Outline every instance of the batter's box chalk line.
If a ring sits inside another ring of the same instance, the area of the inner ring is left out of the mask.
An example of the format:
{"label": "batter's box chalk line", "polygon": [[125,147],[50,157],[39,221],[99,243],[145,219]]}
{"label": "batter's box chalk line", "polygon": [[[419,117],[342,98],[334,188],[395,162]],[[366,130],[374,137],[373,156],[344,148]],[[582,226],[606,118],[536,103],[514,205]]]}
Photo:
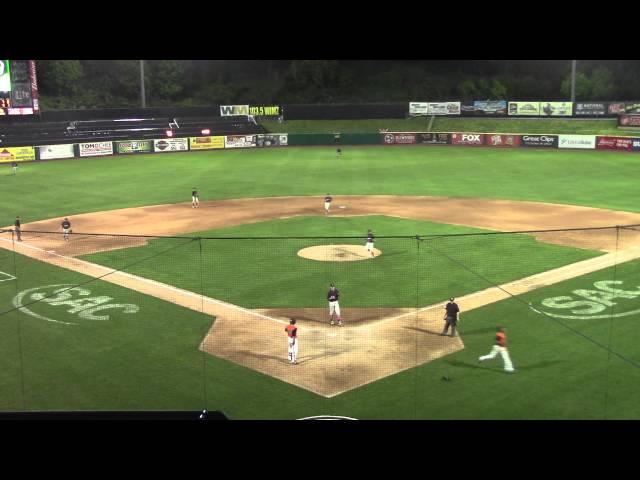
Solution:
{"label": "batter's box chalk line", "polygon": [[2,271],[0,271],[0,282],[15,280],[17,277]]}

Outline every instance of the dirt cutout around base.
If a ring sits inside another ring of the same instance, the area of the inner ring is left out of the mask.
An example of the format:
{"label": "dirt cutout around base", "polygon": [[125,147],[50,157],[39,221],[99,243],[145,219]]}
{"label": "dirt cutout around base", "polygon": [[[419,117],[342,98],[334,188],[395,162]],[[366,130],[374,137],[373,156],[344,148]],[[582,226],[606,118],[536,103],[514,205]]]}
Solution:
{"label": "dirt cutout around base", "polygon": [[[344,327],[328,326],[328,309],[248,309],[133,275],[72,258],[84,254],[143,245],[150,239],[139,237],[117,237],[122,234],[167,236],[302,215],[324,216],[323,199],[319,197],[279,197],[201,202],[199,209],[192,209],[190,203],[132,208],[71,216],[74,233],[68,243],[58,234],[40,234],[33,231],[58,232],[61,218],[23,224],[23,242],[12,242],[10,233],[0,233],[0,246],[40,260],[91,276],[213,316],[216,320],[200,347],[209,353],[325,396],[330,397],[464,348],[461,338],[440,337],[444,303],[420,309],[343,309]],[[342,205],[338,216],[381,215],[454,224],[501,231],[580,228],[640,224],[640,214],[564,205],[464,198],[372,196],[334,196],[335,204]],[[586,232],[546,232],[533,234],[539,241],[582,248],[590,248],[612,253],[468,295],[457,300],[464,312],[519,294],[640,257],[640,235],[622,230],[605,229]],[[287,346],[284,328],[290,318],[297,318],[300,332],[299,365],[290,365],[287,360]],[[90,233],[111,233],[115,236],[94,236]]]}
{"label": "dirt cutout around base", "polygon": [[368,251],[366,247],[355,245],[343,244],[345,245],[322,245],[309,247],[299,250],[297,255],[303,258],[319,261],[344,262],[349,261],[356,261],[369,260],[379,256],[383,253],[377,249],[373,248],[373,255]]}

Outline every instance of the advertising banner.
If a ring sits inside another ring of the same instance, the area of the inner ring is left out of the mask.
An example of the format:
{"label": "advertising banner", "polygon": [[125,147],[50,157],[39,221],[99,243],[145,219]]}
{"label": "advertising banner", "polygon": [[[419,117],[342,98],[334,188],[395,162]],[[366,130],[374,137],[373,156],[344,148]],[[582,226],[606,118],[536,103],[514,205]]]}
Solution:
{"label": "advertising banner", "polygon": [[502,134],[486,134],[485,137],[486,141],[486,145],[494,146],[499,147],[516,147],[520,146],[520,135]]}
{"label": "advertising banner", "polygon": [[574,115],[579,116],[589,116],[606,115],[608,111],[607,107],[608,107],[607,103],[600,102],[596,103],[575,102]]}
{"label": "advertising banner", "polygon": [[627,102],[626,104],[625,102],[625,112],[631,114],[640,114],[640,103],[631,103]]}
{"label": "advertising banner", "polygon": [[525,115],[536,116],[540,115],[540,102],[508,102],[508,116],[520,116]]}
{"label": "advertising banner", "polygon": [[79,143],[79,153],[81,157],[94,156],[109,155],[113,155],[113,143],[109,141],[110,142],[99,142]]}
{"label": "advertising banner", "polygon": [[485,134],[467,133],[451,133],[451,144],[456,145],[463,145],[478,146],[484,144]]}
{"label": "advertising banner", "polygon": [[205,137],[189,137],[189,146],[190,150],[218,149],[223,149],[225,146],[225,141],[223,136],[209,136]]}
{"label": "advertising banner", "polygon": [[65,145],[56,145],[42,146],[38,147],[39,151],[39,159],[55,159],[70,158],[74,157],[74,144],[67,144]]}
{"label": "advertising banner", "polygon": [[428,115],[460,115],[461,111],[461,102],[429,102],[428,105]]}
{"label": "advertising banner", "polygon": [[638,139],[633,139],[632,144],[632,150],[635,151],[640,151],[640,138],[636,138]]}
{"label": "advertising banner", "polygon": [[625,103],[623,102],[610,102],[608,106],[608,113],[610,114],[614,114],[625,113]]}
{"label": "advertising banner", "polygon": [[255,135],[230,135],[225,137],[225,148],[244,148],[255,147],[256,145]]}
{"label": "advertising banner", "polygon": [[135,140],[131,141],[116,141],[116,149],[117,153],[121,154],[142,153],[148,153],[153,152],[153,142],[150,140]]}
{"label": "advertising banner", "polygon": [[421,144],[438,144],[445,145],[450,143],[450,133],[416,133],[416,143]]}
{"label": "advertising banner", "polygon": [[503,100],[498,100],[496,101],[473,101],[473,114],[479,116],[507,116],[507,101]]}
{"label": "advertising banner", "polygon": [[249,106],[249,115],[264,117],[277,117],[281,115],[281,110],[280,106],[255,106],[251,105],[253,106]]}
{"label": "advertising banner", "polygon": [[428,115],[428,103],[424,102],[409,102],[409,116],[424,116]]}
{"label": "advertising banner", "polygon": [[628,137],[597,136],[596,145],[596,149],[611,150],[621,150],[628,151],[632,150],[633,146],[633,139]]}
{"label": "advertising banner", "polygon": [[261,134],[256,136],[256,146],[259,147],[288,146],[288,134]]}
{"label": "advertising banner", "polygon": [[559,135],[558,148],[584,149],[595,149],[596,141],[596,135]]}
{"label": "advertising banner", "polygon": [[416,133],[383,133],[382,136],[384,144],[416,144]]}
{"label": "advertising banner", "polygon": [[573,112],[573,102],[540,102],[540,116],[572,116]]}
{"label": "advertising banner", "polygon": [[36,159],[35,154],[35,148],[30,146],[28,147],[0,147],[0,163],[24,161],[32,161]]}
{"label": "advertising banner", "polygon": [[180,151],[184,151],[188,150],[188,138],[168,138],[166,139],[154,140],[154,152]]}
{"label": "advertising banner", "polygon": [[618,118],[618,126],[640,127],[640,115],[621,114]]}
{"label": "advertising banner", "polygon": [[558,135],[520,135],[521,140],[520,145],[527,147],[543,147],[558,148]]}
{"label": "advertising banner", "polygon": [[249,105],[238,105],[224,106],[220,105],[220,115],[223,116],[249,115]]}

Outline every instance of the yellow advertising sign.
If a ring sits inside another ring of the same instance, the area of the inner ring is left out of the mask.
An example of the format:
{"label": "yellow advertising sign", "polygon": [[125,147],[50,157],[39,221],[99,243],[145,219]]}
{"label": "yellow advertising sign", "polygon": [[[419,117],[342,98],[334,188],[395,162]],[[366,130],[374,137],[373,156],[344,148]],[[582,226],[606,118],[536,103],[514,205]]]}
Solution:
{"label": "yellow advertising sign", "polygon": [[35,151],[34,147],[28,146],[30,147],[0,147],[0,163],[4,163],[18,161],[32,161],[36,159],[35,155]]}
{"label": "yellow advertising sign", "polygon": [[218,149],[224,149],[224,136],[209,136],[207,137],[190,137],[189,140],[190,150]]}

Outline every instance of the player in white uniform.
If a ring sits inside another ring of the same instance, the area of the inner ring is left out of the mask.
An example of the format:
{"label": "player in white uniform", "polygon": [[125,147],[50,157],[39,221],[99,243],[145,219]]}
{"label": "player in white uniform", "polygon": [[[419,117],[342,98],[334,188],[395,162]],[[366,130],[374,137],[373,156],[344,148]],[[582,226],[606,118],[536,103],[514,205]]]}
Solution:
{"label": "player in white uniform", "polygon": [[69,235],[71,232],[71,222],[67,219],[69,218],[65,218],[63,222],[62,221],[61,226],[63,233],[64,240],[67,241],[69,240]]}
{"label": "player in white uniform", "polygon": [[367,235],[367,239],[366,246],[368,253],[369,251],[372,257],[376,256],[375,255],[374,250],[374,237],[375,239],[373,232],[369,228]]}
{"label": "player in white uniform", "polygon": [[195,187],[193,187],[192,194],[192,208],[198,208],[199,204],[199,200],[197,191]]}
{"label": "player in white uniform", "polygon": [[340,313],[339,298],[339,291],[332,282],[331,284],[327,296],[329,303],[329,308],[330,324],[335,325],[334,318],[337,320],[339,326],[342,326],[342,322]]}
{"label": "player in white uniform", "polygon": [[330,211],[331,201],[332,203],[332,196],[331,198],[330,194],[327,194],[324,200],[325,215],[328,215]]}

